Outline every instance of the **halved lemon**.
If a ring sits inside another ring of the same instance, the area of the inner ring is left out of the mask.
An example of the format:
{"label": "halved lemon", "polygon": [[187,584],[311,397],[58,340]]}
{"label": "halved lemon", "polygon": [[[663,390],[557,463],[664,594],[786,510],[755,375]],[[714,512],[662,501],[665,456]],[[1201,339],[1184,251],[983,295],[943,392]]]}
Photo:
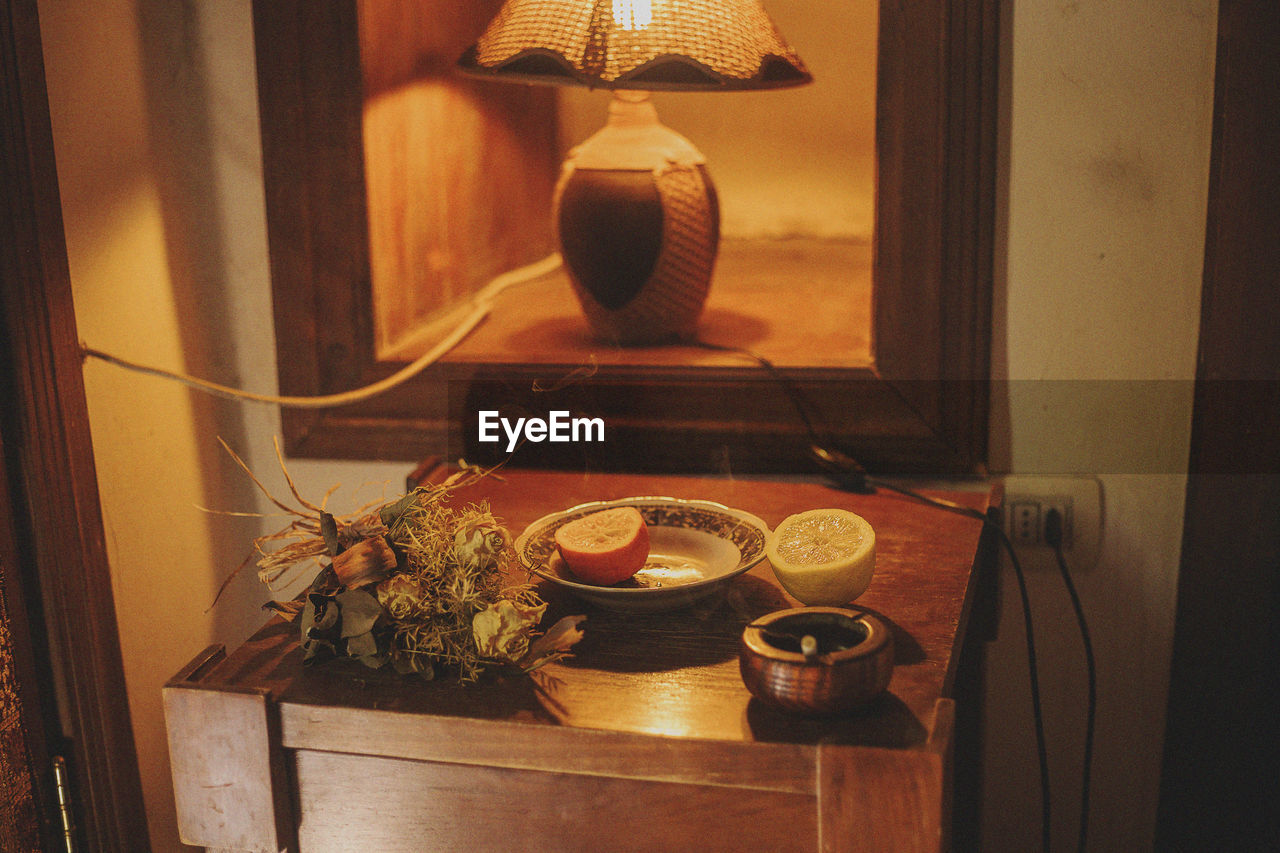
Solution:
{"label": "halved lemon", "polygon": [[789,516],[778,525],[768,539],[766,553],[779,582],[795,598],[807,605],[840,606],[863,594],[871,582],[875,564],[875,532],[864,518],[846,510],[832,508],[812,510]]}
{"label": "halved lemon", "polygon": [[635,507],[619,507],[593,513],[563,525],[555,531],[555,542],[562,558],[571,572],[580,579],[589,583],[601,585],[615,584],[634,575],[644,564],[649,552],[649,534],[642,515]]}

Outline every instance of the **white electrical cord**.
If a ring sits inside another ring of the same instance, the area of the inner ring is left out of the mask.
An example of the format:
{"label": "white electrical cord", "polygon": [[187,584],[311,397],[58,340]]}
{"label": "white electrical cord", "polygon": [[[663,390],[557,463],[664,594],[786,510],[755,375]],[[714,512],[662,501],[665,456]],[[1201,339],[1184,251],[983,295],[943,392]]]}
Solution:
{"label": "white electrical cord", "polygon": [[497,296],[511,287],[531,282],[558,269],[562,263],[561,256],[557,253],[534,263],[500,274],[473,295],[471,310],[449,334],[427,352],[389,377],[361,388],[333,394],[313,396],[276,396],[245,391],[160,368],[143,365],[82,345],[82,354],[137,372],[169,379],[220,397],[281,405],[292,408],[315,409],[342,406],[364,401],[393,388],[414,377],[454,348],[487,317]]}

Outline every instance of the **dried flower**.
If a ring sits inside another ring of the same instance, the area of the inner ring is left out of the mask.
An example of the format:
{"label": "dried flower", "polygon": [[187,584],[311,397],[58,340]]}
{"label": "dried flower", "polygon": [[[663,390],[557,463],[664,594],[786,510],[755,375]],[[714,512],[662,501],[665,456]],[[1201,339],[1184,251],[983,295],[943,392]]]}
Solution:
{"label": "dried flower", "polygon": [[472,621],[472,632],[477,649],[482,657],[514,663],[518,662],[528,651],[531,635],[536,628],[546,608],[545,602],[524,605],[503,598],[476,614]]}
{"label": "dried flower", "polygon": [[412,575],[404,574],[396,574],[377,586],[376,593],[379,602],[393,620],[401,621],[425,616],[430,610],[430,603],[426,592]]}
{"label": "dried flower", "polygon": [[470,571],[483,572],[501,568],[502,558],[505,550],[511,546],[510,538],[505,529],[499,525],[490,516],[475,518],[460,525],[454,536],[454,553],[459,565]]}

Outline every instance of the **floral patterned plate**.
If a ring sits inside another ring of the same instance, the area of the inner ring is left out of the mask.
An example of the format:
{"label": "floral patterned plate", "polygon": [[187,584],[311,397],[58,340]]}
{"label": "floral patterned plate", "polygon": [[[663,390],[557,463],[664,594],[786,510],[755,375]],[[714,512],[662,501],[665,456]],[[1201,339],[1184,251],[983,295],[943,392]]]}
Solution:
{"label": "floral patterned plate", "polygon": [[[514,543],[522,563],[531,571],[584,600],[615,610],[656,611],[683,607],[713,592],[717,587],[753,567],[764,558],[769,528],[757,516],[713,502],[662,497],[636,497],[588,503],[545,516],[530,524]],[[640,511],[650,532],[650,552],[645,564],[633,578],[611,587],[580,582],[565,566],[556,549],[553,537],[558,526],[598,511],[631,505]]]}

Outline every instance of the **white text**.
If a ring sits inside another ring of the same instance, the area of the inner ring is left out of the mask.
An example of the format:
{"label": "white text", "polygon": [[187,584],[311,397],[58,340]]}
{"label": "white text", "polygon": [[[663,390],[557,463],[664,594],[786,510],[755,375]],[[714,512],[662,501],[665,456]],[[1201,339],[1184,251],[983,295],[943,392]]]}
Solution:
{"label": "white text", "polygon": [[495,410],[483,410],[478,412],[478,440],[482,443],[496,443],[500,441],[499,426],[507,440],[506,453],[514,451],[521,437],[536,443],[546,441],[555,443],[604,441],[604,423],[602,418],[573,417],[566,410],[550,411],[547,418],[517,418],[514,422],[502,416]]}

